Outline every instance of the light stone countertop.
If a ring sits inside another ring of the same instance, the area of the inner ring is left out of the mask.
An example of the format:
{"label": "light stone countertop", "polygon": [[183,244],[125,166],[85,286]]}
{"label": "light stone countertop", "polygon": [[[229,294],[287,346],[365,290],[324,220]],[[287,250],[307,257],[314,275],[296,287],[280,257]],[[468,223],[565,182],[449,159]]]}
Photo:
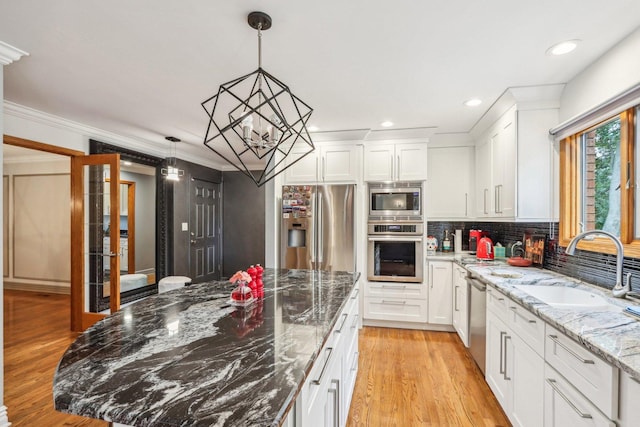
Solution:
{"label": "light stone countertop", "polygon": [[[633,301],[612,297],[611,291],[550,271],[532,267],[513,267],[506,264],[490,264],[486,263],[464,265],[471,275],[492,286],[542,319],[610,363],[628,373],[636,379],[640,380],[640,321],[621,312],[625,307],[638,304]],[[555,308],[514,287],[514,285],[534,285],[571,287],[588,291],[603,297],[611,304],[620,308],[619,312],[614,308],[599,310],[594,309],[584,310]],[[459,259],[454,262],[461,263]]]}

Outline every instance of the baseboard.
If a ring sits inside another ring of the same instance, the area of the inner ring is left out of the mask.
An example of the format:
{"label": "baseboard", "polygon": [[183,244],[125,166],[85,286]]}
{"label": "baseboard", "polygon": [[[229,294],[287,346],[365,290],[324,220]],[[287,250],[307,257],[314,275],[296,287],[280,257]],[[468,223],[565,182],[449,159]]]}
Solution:
{"label": "baseboard", "polygon": [[[67,286],[63,286],[40,284],[21,283],[13,282],[3,282],[3,289],[8,290],[15,290],[24,291],[46,293],[59,294],[63,294],[70,295],[70,288]],[[0,427],[2,427],[1,423]]]}
{"label": "baseboard", "polygon": [[370,319],[363,319],[363,326],[381,327],[402,329],[425,330],[433,331],[450,332],[456,332],[452,325],[442,325],[423,323],[411,322],[389,321],[385,321]]}
{"label": "baseboard", "polygon": [[11,424],[8,419],[7,411],[7,407],[5,406],[0,406],[0,427],[7,427],[11,426]]}

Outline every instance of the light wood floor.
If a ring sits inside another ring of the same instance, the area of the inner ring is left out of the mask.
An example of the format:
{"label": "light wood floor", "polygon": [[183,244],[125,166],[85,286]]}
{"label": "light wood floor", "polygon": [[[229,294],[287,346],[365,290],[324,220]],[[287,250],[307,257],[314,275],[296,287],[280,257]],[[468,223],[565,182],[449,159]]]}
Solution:
{"label": "light wood floor", "polygon": [[[359,340],[360,349],[359,370],[347,427],[366,426],[376,427],[395,426],[401,427],[420,426],[509,426],[508,422],[477,368],[454,333],[415,331],[365,327],[361,332]],[[68,346],[77,336],[69,331],[69,296],[4,290],[4,356],[5,368],[4,401],[13,427],[44,427],[63,426],[106,427],[108,423],[60,413],[53,410],[52,393],[52,380],[57,363]]]}
{"label": "light wood floor", "polygon": [[53,408],[52,385],[53,376],[59,360],[66,349],[75,339],[77,335],[69,331],[69,320],[70,304],[69,295],[44,294],[31,292],[4,290],[4,404],[8,409],[9,420],[13,427],[44,427],[63,426],[106,427],[108,423],[56,412]]}
{"label": "light wood floor", "polygon": [[394,426],[402,427],[417,426],[511,426],[483,378],[482,374],[456,335],[452,333],[365,327],[361,331],[359,341],[359,369],[347,425],[348,427],[365,426],[377,427]]}

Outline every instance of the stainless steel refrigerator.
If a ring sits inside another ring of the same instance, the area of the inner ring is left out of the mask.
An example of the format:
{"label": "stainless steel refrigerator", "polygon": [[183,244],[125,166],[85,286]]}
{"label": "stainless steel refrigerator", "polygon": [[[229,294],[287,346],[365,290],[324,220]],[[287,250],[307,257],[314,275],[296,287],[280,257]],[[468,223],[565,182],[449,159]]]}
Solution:
{"label": "stainless steel refrigerator", "polygon": [[287,185],[282,187],[281,232],[280,253],[280,267],[292,269],[308,269],[330,271],[355,271],[356,258],[355,243],[355,206],[356,188],[354,183],[345,185]]}

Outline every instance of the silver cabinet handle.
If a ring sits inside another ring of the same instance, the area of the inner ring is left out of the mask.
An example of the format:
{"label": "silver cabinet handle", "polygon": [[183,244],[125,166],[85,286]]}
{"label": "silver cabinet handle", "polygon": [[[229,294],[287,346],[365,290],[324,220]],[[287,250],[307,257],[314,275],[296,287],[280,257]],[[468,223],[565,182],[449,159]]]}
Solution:
{"label": "silver cabinet handle", "polygon": [[494,187],[494,211],[495,213],[499,213],[498,204],[498,185],[497,185],[495,186]]}
{"label": "silver cabinet handle", "polygon": [[592,360],[583,358],[578,354],[560,341],[559,340],[557,335],[548,335],[551,340],[558,345],[564,349],[575,358],[579,360],[581,362],[585,364],[593,364],[596,363]]}
{"label": "silver cabinet handle", "polygon": [[356,299],[359,293],[359,288],[353,291],[353,297],[352,295],[351,299]]}
{"label": "silver cabinet handle", "polygon": [[501,331],[500,334],[500,349],[499,353],[500,358],[499,369],[499,373],[505,375],[506,370],[503,366],[504,343],[504,336],[506,336],[506,332]]}
{"label": "silver cabinet handle", "polygon": [[340,427],[340,380],[336,379],[332,379],[330,383],[335,384],[335,388],[329,390],[329,392],[334,394],[334,403],[335,407],[334,416],[334,427]]}
{"label": "silver cabinet handle", "polygon": [[345,313],[341,315],[343,318],[342,323],[339,328],[334,331],[336,333],[341,333],[345,323],[348,317],[348,314]]}
{"label": "silver cabinet handle", "polygon": [[512,306],[512,307],[509,308],[517,315],[521,318],[529,323],[535,324],[536,322],[536,320],[532,320],[528,319],[524,316],[518,311],[517,307]]}
{"label": "silver cabinet handle", "polygon": [[326,180],[325,179],[326,171],[326,160],[324,156],[323,155],[321,162],[323,163],[321,164],[322,170],[322,181]]}
{"label": "silver cabinet handle", "polygon": [[354,362],[351,369],[352,371],[356,371],[358,367],[358,364],[359,352],[355,352],[354,355]]}
{"label": "silver cabinet handle", "polygon": [[397,158],[397,167],[396,171],[395,176],[396,179],[400,179],[399,175],[400,169],[400,155],[398,155]]}
{"label": "silver cabinet handle", "polygon": [[355,329],[357,326],[359,316],[360,315],[356,314],[354,315],[354,319],[351,326],[351,329]]}
{"label": "silver cabinet handle", "polygon": [[592,419],[592,417],[590,414],[581,412],[569,398],[565,394],[561,392],[559,388],[556,384],[556,379],[547,378],[546,381],[559,396],[582,418]]}
{"label": "silver cabinet handle", "polygon": [[459,286],[455,286],[454,289],[454,311],[459,311],[458,306],[458,292]]}
{"label": "silver cabinet handle", "polygon": [[406,305],[406,301],[394,301],[382,300],[382,304],[399,305]]}
{"label": "silver cabinet handle", "polygon": [[510,341],[511,337],[509,335],[505,335],[505,340],[504,338],[505,343],[504,348],[504,372],[503,376],[505,380],[509,381],[512,379],[511,378],[507,376],[507,369],[508,361],[507,357],[508,355],[507,348],[508,350],[507,342],[508,338]]}
{"label": "silver cabinet handle", "polygon": [[324,364],[322,368],[319,376],[317,379],[313,379],[312,382],[315,385],[319,385],[325,372],[326,368],[329,363],[332,354],[333,348],[328,348],[324,351],[330,353],[326,356]]}
{"label": "silver cabinet handle", "polygon": [[468,216],[468,193],[465,193],[465,217]]}
{"label": "silver cabinet handle", "polygon": [[430,286],[433,290],[433,264],[431,264],[430,267],[429,278]]}
{"label": "silver cabinet handle", "polygon": [[405,290],[407,286],[405,285],[382,285],[381,287],[384,289],[390,289],[401,290]]}

